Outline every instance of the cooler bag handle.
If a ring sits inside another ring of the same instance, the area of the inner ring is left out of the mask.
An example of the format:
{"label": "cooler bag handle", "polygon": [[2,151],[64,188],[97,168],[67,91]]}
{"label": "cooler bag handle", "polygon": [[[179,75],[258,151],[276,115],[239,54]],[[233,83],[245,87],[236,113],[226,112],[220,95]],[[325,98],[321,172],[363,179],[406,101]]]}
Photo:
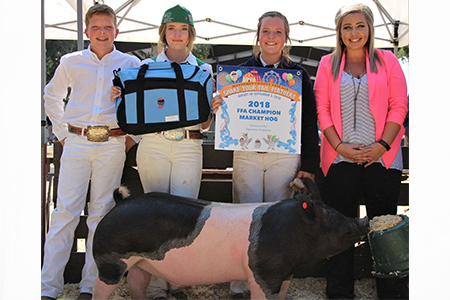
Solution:
{"label": "cooler bag handle", "polygon": [[[137,105],[137,116],[138,124],[145,124],[144,94],[144,90],[145,74],[149,68],[149,64],[143,64],[140,68],[136,79],[136,83],[137,91],[136,89]],[[186,104],[184,88],[184,79],[182,70],[179,64],[174,62],[170,64],[173,68],[176,76],[176,84],[178,101],[179,113],[179,121],[183,122],[187,122],[186,108]]]}
{"label": "cooler bag handle", "polygon": [[144,98],[144,89],[145,75],[149,66],[148,64],[143,64],[140,68],[136,79],[136,83],[137,91],[136,89],[137,120],[138,124],[143,124],[145,123],[145,119]]}
{"label": "cooler bag handle", "polygon": [[178,100],[179,114],[180,120],[181,122],[185,122],[187,121],[186,110],[186,104],[184,88],[184,80],[183,73],[181,67],[178,63],[172,62],[172,66],[174,69],[176,77],[177,94]]}
{"label": "cooler bag handle", "polygon": [[150,70],[161,69],[168,69],[172,68],[172,67],[171,63],[167,62],[157,62],[153,63],[148,63],[148,69]]}

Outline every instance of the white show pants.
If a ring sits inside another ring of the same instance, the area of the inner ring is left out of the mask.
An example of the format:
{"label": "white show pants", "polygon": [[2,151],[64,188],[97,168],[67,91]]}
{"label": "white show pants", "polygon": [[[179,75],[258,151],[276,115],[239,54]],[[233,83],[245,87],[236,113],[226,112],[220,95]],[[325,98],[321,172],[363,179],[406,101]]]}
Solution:
{"label": "white show pants", "polygon": [[97,274],[97,269],[92,256],[92,244],[94,232],[100,220],[115,204],[113,198],[113,191],[120,185],[125,159],[125,137],[114,137],[106,142],[88,142],[84,136],[71,135],[66,138],[61,161],[58,190],[57,206],[51,217],[51,222],[44,249],[44,262],[41,274],[41,295],[55,298],[62,292],[64,283],[63,274],[69,258],[74,239],[74,232],[79,222],[80,215],[84,208],[89,181],[91,181],[90,200],[87,219],[88,233],[86,244],[86,257],[80,284],[80,293],[92,293],[95,278]]}
{"label": "white show pants", "polygon": [[[145,134],[139,144],[136,158],[139,174],[143,187],[144,193],[153,192],[161,192],[197,199],[200,188],[202,172],[202,153],[201,140],[197,139],[184,139],[180,141],[175,141],[167,140],[161,133]],[[157,276],[151,276],[150,287],[156,295],[160,291],[166,291],[169,289],[176,289],[165,281]]]}
{"label": "white show pants", "polygon": [[[300,159],[300,155],[294,154],[272,153],[262,153],[242,151],[234,151],[233,158],[233,203],[250,203],[273,202],[293,197],[294,192],[289,184],[296,176],[299,170]],[[232,294],[236,294],[249,292],[247,283],[242,281],[232,281],[230,284],[230,290]]]}
{"label": "white show pants", "polygon": [[139,174],[143,187],[145,193],[156,191],[181,196],[193,198],[197,199],[200,187],[202,172],[202,153],[201,140],[197,139],[184,139],[180,141],[175,141],[167,140],[162,134],[154,133],[145,135],[140,142],[138,147],[136,159]]}
{"label": "white show pants", "polygon": [[242,151],[234,151],[233,162],[233,203],[250,203],[273,202],[293,197],[293,191],[289,184],[296,176],[299,170],[300,159],[300,155],[296,154],[270,153],[262,153]]}

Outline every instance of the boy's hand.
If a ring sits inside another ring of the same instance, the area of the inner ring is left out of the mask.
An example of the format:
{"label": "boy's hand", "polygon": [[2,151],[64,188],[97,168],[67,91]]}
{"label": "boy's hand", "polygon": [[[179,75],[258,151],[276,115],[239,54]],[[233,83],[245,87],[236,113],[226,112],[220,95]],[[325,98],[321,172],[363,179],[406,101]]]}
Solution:
{"label": "boy's hand", "polygon": [[110,98],[111,102],[114,102],[116,98],[121,96],[121,90],[118,88],[114,86],[112,86],[111,89]]}

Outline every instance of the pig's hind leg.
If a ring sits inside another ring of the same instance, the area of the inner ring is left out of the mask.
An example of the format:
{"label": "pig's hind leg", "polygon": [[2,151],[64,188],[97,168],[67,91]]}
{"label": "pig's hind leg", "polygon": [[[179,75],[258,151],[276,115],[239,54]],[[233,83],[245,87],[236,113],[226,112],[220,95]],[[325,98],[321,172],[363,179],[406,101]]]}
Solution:
{"label": "pig's hind leg", "polygon": [[132,299],[146,299],[147,286],[148,286],[151,276],[151,274],[142,269],[137,266],[139,265],[134,265],[128,272],[127,280],[129,287],[130,291],[130,295]]}

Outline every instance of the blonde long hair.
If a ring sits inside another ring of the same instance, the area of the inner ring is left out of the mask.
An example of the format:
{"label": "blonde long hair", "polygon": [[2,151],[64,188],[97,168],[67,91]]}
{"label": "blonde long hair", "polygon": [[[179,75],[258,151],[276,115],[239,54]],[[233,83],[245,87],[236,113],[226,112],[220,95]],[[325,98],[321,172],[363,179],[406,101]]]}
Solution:
{"label": "blonde long hair", "polygon": [[290,29],[289,24],[287,19],[284,15],[279,12],[275,11],[271,11],[264,13],[258,20],[258,22],[256,36],[256,41],[253,50],[255,57],[257,57],[260,51],[259,40],[259,36],[262,24],[262,20],[267,17],[278,17],[282,19],[285,27],[286,41],[289,41],[289,45],[284,45],[283,49],[282,50],[280,62],[280,68],[284,63],[288,63],[292,61],[289,54],[291,47],[292,42],[289,36]]}
{"label": "blonde long hair", "polygon": [[341,38],[341,29],[343,20],[348,14],[355,13],[363,13],[366,19],[367,23],[369,27],[369,37],[367,42],[365,46],[368,52],[370,67],[370,71],[377,73],[378,69],[376,64],[377,60],[381,65],[381,61],[376,52],[374,46],[374,19],[373,14],[370,8],[366,5],[359,3],[341,7],[338,11],[335,17],[336,33],[336,47],[332,54],[331,62],[332,66],[332,72],[334,80],[336,80],[338,76],[340,70],[343,53],[345,52],[345,45]]}

